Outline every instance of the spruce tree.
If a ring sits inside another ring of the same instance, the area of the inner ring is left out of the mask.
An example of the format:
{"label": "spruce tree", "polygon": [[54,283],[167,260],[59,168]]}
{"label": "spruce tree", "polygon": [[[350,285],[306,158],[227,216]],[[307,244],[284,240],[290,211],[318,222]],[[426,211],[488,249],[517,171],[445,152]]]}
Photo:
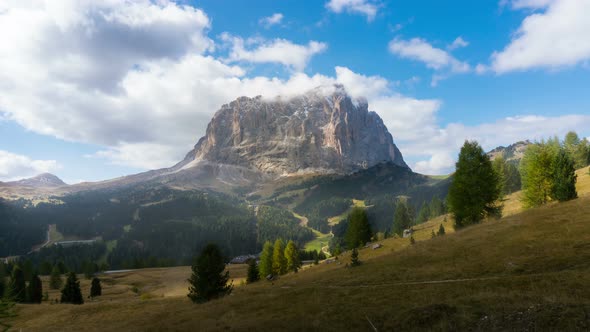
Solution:
{"label": "spruce tree", "polygon": [[412,222],[408,207],[406,201],[402,199],[398,199],[395,208],[394,217],[393,232],[401,236],[403,235],[403,231],[411,226]]}
{"label": "spruce tree", "polygon": [[34,273],[27,287],[27,302],[30,303],[41,303],[42,301],[43,295],[42,282],[38,275]]}
{"label": "spruce tree", "polygon": [[252,283],[257,281],[260,279],[258,267],[255,259],[250,259],[248,262],[247,282],[248,283]]}
{"label": "spruce tree", "polygon": [[438,231],[437,234],[439,236],[445,235],[445,229],[443,225],[441,223]]}
{"label": "spruce tree", "polygon": [[64,287],[61,292],[61,298],[60,303],[68,303],[75,304],[79,305],[84,303],[83,298],[81,292],[80,285],[76,275],[74,272],[70,272],[66,280]]}
{"label": "spruce tree", "polygon": [[500,215],[501,209],[497,204],[500,194],[498,182],[498,178],[487,155],[476,141],[466,141],[461,149],[458,160],[456,164],[456,170],[449,190],[448,199],[450,212],[454,215],[457,228],[480,222],[486,217]]}
{"label": "spruce tree", "polygon": [[351,264],[350,264],[352,267],[359,266],[361,262],[360,261],[358,255],[359,257],[359,254],[357,248],[353,248],[351,254]]}
{"label": "spruce tree", "polygon": [[266,241],[263,247],[263,250],[260,257],[259,272],[260,278],[263,279],[267,278],[267,276],[272,275],[273,253],[273,247],[270,241]]}
{"label": "spruce tree", "polygon": [[9,289],[9,297],[14,301],[18,303],[23,303],[26,299],[26,286],[24,273],[22,269],[17,265],[13,267]]}
{"label": "spruce tree", "polygon": [[552,177],[551,198],[562,202],[577,198],[576,184],[577,176],[576,174],[573,160],[564,149],[561,149],[555,158],[552,164]]}
{"label": "spruce tree", "polygon": [[284,254],[285,247],[284,243],[282,239],[277,239],[274,244],[273,248],[272,265],[272,269],[273,275],[284,275],[287,271],[287,261]]}
{"label": "spruce tree", "polygon": [[190,284],[188,297],[195,303],[201,303],[230,294],[233,288],[232,284],[228,284],[229,278],[229,272],[225,271],[226,267],[223,257],[219,248],[213,244],[208,244],[194,261],[192,267],[192,275],[188,280]]}
{"label": "spruce tree", "polygon": [[299,255],[299,251],[296,246],[294,242],[290,240],[287,245],[284,256],[286,257],[287,263],[287,269],[288,271],[297,272],[301,266],[301,263]]}
{"label": "spruce tree", "polygon": [[416,243],[415,239],[412,234],[410,237],[410,244],[413,245]]}
{"label": "spruce tree", "polygon": [[371,229],[368,221],[368,217],[366,211],[362,208],[354,207],[348,216],[348,226],[345,235],[345,243],[349,249],[357,248],[361,246],[370,241],[371,237]]}
{"label": "spruce tree", "polygon": [[431,238],[435,238],[436,236],[436,235],[434,231],[435,230],[431,230]]}
{"label": "spruce tree", "polygon": [[99,278],[95,277],[92,279],[90,293],[90,297],[95,297],[100,296],[102,295],[102,291],[101,282]]}
{"label": "spruce tree", "polygon": [[59,289],[62,287],[63,283],[60,270],[58,265],[56,264],[53,268],[51,272],[50,280],[49,285],[51,289]]}

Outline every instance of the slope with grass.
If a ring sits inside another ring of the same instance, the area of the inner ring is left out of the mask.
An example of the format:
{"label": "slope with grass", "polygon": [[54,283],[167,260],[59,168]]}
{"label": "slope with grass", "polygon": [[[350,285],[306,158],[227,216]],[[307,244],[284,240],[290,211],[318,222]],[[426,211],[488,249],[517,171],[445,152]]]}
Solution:
{"label": "slope with grass", "polygon": [[[387,239],[381,242],[383,247],[376,250],[368,248],[360,250],[361,267],[345,268],[350,258],[345,253],[334,263],[315,266],[296,274],[287,275],[272,283],[264,282],[236,288],[231,296],[202,305],[194,305],[181,293],[176,296],[145,298],[127,292],[110,298],[98,299],[82,306],[58,305],[18,305],[19,316],[9,321],[15,328],[29,331],[42,330],[54,327],[66,330],[145,330],[149,331],[184,330],[231,330],[244,331],[256,329],[275,330],[371,330],[373,324],[379,331],[392,330],[586,330],[590,329],[590,241],[590,198],[583,190],[579,199],[529,210],[452,233],[448,219],[446,225],[447,235],[430,239],[431,229],[437,229],[443,220],[432,220],[416,228],[416,245],[410,245],[408,239]],[[105,285],[105,292],[118,285],[116,280],[112,285]]]}

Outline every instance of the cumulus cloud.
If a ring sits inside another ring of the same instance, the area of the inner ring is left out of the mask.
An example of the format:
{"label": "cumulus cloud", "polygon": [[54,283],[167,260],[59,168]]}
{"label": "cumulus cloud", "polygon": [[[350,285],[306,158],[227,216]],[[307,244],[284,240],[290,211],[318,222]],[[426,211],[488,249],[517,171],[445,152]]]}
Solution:
{"label": "cumulus cloud", "polygon": [[281,13],[274,13],[273,15],[266,17],[261,18],[258,23],[267,28],[267,29],[273,26],[281,23],[284,17],[285,16]]}
{"label": "cumulus cloud", "polygon": [[[508,145],[525,139],[538,140],[556,135],[563,137],[568,131],[573,130],[582,134],[586,133],[590,125],[590,115],[565,115],[550,117],[530,115],[507,117],[491,123],[485,123],[473,126],[468,126],[457,123],[450,124],[443,128],[438,128],[435,123],[431,126],[435,130],[429,130],[422,140],[413,140],[405,142],[407,149],[405,155],[411,159],[418,158],[413,164],[414,171],[429,174],[443,174],[452,172],[460,148],[466,139],[478,141],[486,151],[501,145]],[[498,135],[501,131],[502,135]]]}
{"label": "cumulus cloud", "polygon": [[232,46],[227,62],[237,62],[244,61],[254,63],[278,63],[291,68],[296,71],[302,71],[314,55],[324,52],[327,48],[327,44],[315,41],[311,41],[306,45],[296,44],[288,40],[282,39],[274,39],[269,41],[258,38],[247,40],[224,33],[221,38]]}
{"label": "cumulus cloud", "polygon": [[56,160],[34,160],[27,156],[17,154],[2,150],[0,150],[0,181],[13,181],[38,175],[41,173],[52,172],[61,168],[61,167]]}
{"label": "cumulus cloud", "polygon": [[367,21],[373,21],[378,11],[378,5],[374,1],[366,0],[331,0],[326,4],[326,8],[335,13],[340,13],[345,12],[359,14],[367,16]]}
{"label": "cumulus cloud", "polygon": [[534,12],[525,18],[508,45],[501,51],[492,53],[492,69],[498,74],[514,71],[521,71],[538,68],[558,69],[563,67],[574,66],[590,59],[590,21],[587,17],[587,13],[590,12],[590,0],[521,0],[512,2],[512,7],[516,9],[527,8],[542,9],[542,12]]}

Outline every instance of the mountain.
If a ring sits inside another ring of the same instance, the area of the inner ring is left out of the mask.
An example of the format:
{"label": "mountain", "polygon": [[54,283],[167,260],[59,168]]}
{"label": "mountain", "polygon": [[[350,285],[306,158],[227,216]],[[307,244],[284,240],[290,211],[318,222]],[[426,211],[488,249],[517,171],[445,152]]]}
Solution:
{"label": "mountain", "polygon": [[407,167],[400,152],[380,117],[374,112],[369,111],[367,102],[364,98],[352,99],[340,84],[327,88],[317,88],[297,97],[267,99],[260,96],[253,98],[243,97],[223,106],[216,113],[207,128],[206,134],[180,164],[181,169],[193,167],[204,161],[220,164],[240,166],[276,176],[311,173],[330,173],[345,174],[369,168],[380,163],[390,162],[400,166]]}
{"label": "mountain", "polygon": [[524,141],[520,141],[510,145],[506,147],[500,146],[488,152],[487,154],[490,158],[492,160],[500,156],[503,156],[505,160],[510,161],[516,162],[518,163],[522,158],[527,147],[532,144],[528,139]]}
{"label": "mountain", "polygon": [[67,186],[67,184],[61,180],[61,179],[54,175],[49,173],[45,173],[38,175],[31,178],[24,179],[17,181],[3,183],[6,185],[15,186],[31,187],[36,188],[47,188]]}

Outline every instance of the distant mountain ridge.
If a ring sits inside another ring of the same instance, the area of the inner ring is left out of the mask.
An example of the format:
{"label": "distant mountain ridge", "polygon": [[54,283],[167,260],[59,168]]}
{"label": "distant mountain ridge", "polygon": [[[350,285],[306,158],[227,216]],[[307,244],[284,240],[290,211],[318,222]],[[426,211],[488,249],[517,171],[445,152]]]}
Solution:
{"label": "distant mountain ridge", "polygon": [[16,181],[9,182],[5,182],[4,185],[15,186],[20,186],[38,188],[46,188],[66,186],[68,185],[58,177],[52,174],[48,173],[43,173],[36,176],[29,178]]}
{"label": "distant mountain ridge", "polygon": [[486,154],[493,160],[501,156],[507,161],[519,162],[522,158],[527,147],[533,143],[528,140],[523,141],[519,141],[510,145],[506,147],[502,146],[497,147]]}

